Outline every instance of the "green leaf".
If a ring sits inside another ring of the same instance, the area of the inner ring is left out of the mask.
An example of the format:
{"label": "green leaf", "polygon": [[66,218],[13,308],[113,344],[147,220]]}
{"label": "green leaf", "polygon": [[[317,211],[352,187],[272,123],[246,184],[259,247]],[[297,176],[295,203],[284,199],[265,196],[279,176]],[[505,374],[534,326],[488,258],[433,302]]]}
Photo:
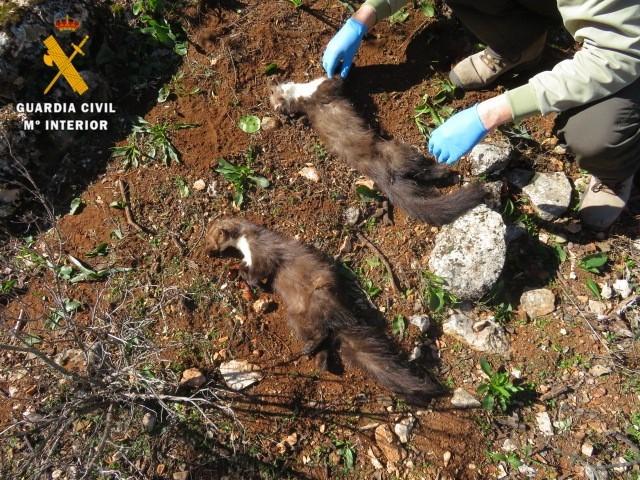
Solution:
{"label": "green leaf", "polygon": [[188,51],[188,43],[187,41],[184,41],[180,42],[175,42],[174,47],[174,52],[178,55],[182,56],[186,56]]}
{"label": "green leaf", "polygon": [[78,300],[65,299],[64,304],[64,308],[67,313],[69,313],[73,312],[77,310],[82,306],[81,302],[77,301]]}
{"label": "green leaf", "polygon": [[271,63],[267,64],[264,69],[264,74],[268,76],[271,75],[276,74],[278,70],[278,66],[277,63]]}
{"label": "green leaf", "polygon": [[342,449],[342,457],[344,462],[344,466],[347,471],[349,471],[353,469],[354,465],[354,459],[355,461],[353,449],[348,447],[346,447]]}
{"label": "green leaf", "polygon": [[365,202],[377,201],[380,198],[376,191],[371,189],[364,185],[358,185],[356,188],[356,192],[360,199]]}
{"label": "green leaf", "polygon": [[558,259],[560,263],[564,263],[566,261],[567,257],[567,253],[565,249],[562,245],[558,244],[553,244],[553,248],[556,256]]}
{"label": "green leaf", "polygon": [[5,280],[1,282],[0,287],[0,294],[8,294],[12,291],[16,284],[16,280]]}
{"label": "green leaf", "polygon": [[580,268],[590,272],[598,274],[601,273],[600,270],[608,261],[608,257],[606,253],[603,252],[599,252],[583,257],[579,263]]}
{"label": "green leaf", "polygon": [[246,115],[239,118],[238,124],[239,128],[244,132],[249,134],[253,134],[259,131],[261,127],[261,123],[259,118],[254,115]]}
{"label": "green leaf", "polygon": [[494,377],[495,373],[486,358],[482,357],[480,360],[480,365],[482,370],[489,378]]}
{"label": "green leaf", "polygon": [[124,234],[123,234],[121,229],[119,228],[115,228],[111,233],[111,237],[118,240],[122,240],[124,238]]}
{"label": "green leaf", "polygon": [[588,279],[585,283],[586,286],[590,291],[598,300],[602,300],[600,288],[597,283],[593,280],[592,279]]}
{"label": "green leaf", "polygon": [[435,16],[435,6],[431,1],[425,0],[427,1],[422,1],[420,4],[420,9],[423,14],[427,17],[431,18]]}
{"label": "green leaf", "polygon": [[404,316],[402,315],[397,315],[392,322],[392,330],[393,334],[401,338],[405,335],[404,334],[406,327],[406,321]]}
{"label": "green leaf", "polygon": [[241,189],[237,189],[234,191],[233,198],[233,202],[236,207],[239,208],[241,207],[244,201],[244,193]]}
{"label": "green leaf", "polygon": [[126,205],[123,201],[112,201],[108,206],[112,208],[124,210]]}
{"label": "green leaf", "polygon": [[70,208],[70,215],[74,215],[80,211],[85,204],[83,200],[81,198],[77,197],[71,201]]}
{"label": "green leaf", "polygon": [[108,244],[105,242],[103,242],[99,244],[93,249],[86,254],[86,256],[90,258],[98,256],[106,256],[108,253]]}
{"label": "green leaf", "polygon": [[159,89],[157,101],[159,102],[157,103],[163,103],[167,100],[171,93],[171,89],[170,89],[169,85],[165,85]]}
{"label": "green leaf", "polygon": [[270,184],[269,180],[264,177],[260,176],[250,176],[247,178],[250,178],[258,187],[263,188],[268,188]]}
{"label": "green leaf", "polygon": [[176,176],[175,183],[178,189],[179,194],[181,198],[185,198],[189,197],[190,193],[190,190],[185,180],[181,177],[177,177]]}
{"label": "green leaf", "polygon": [[391,24],[402,23],[406,21],[410,15],[406,8],[403,8],[397,12],[389,17],[388,16],[389,21]]}
{"label": "green leaf", "polygon": [[483,408],[488,411],[493,411],[494,409],[495,403],[495,399],[492,395],[488,395],[483,398],[481,403]]}

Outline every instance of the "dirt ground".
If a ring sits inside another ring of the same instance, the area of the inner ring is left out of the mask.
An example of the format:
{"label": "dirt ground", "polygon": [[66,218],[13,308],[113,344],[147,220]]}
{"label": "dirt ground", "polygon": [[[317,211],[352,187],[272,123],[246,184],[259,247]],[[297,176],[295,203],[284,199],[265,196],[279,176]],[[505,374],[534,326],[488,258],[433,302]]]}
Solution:
{"label": "dirt ground", "polygon": [[[231,270],[238,259],[207,257],[202,240],[209,221],[222,216],[242,216],[295,238],[337,258],[381,290],[372,300],[389,324],[389,332],[407,354],[420,343],[432,352],[414,363],[423,374],[430,372],[449,388],[462,387],[472,393],[484,379],[478,365],[482,355],[441,333],[444,313],[429,312],[422,295],[423,277],[438,229],[407,218],[403,211],[395,210],[390,226],[373,217],[380,204],[362,201],[355,191],[358,174],[328,154],[304,119],[278,118],[267,101],[272,83],[309,80],[323,75],[320,60],[324,46],[349,13],[343,2],[317,0],[298,10],[287,1],[249,1],[185,7],[185,20],[189,49],[180,67],[182,93],[152,107],[144,116],[148,122],[183,122],[198,125],[170,134],[182,160],[165,166],[155,161],[124,170],[121,159],[113,158],[80,195],[85,205],[79,213],[61,215],[52,229],[35,237],[32,249],[64,263],[70,254],[97,269],[116,267],[131,269],[94,282],[64,283],[45,267],[23,279],[23,290],[0,305],[6,328],[25,318],[23,332],[38,339],[38,347],[52,358],[68,349],[108,342],[136,324],[140,331],[124,344],[120,370],[127,361],[147,378],[160,378],[174,389],[162,393],[188,398],[198,392],[177,385],[183,370],[195,367],[207,376],[206,388],[225,399],[231,415],[175,401],[167,411],[149,397],[129,404],[112,402],[105,395],[99,408],[72,416],[68,434],[62,435],[43,474],[64,469],[63,478],[73,478],[62,465],[74,457],[78,468],[95,450],[97,470],[87,478],[176,478],[173,473],[190,472],[190,478],[498,478],[504,469],[511,478],[587,478],[585,464],[615,464],[621,456],[637,463],[639,447],[627,433],[640,396],[637,329],[629,339],[609,334],[620,304],[610,301],[608,321],[597,320],[588,309],[587,279],[614,279],[628,270],[636,281],[638,199],[636,191],[629,210],[606,238],[584,231],[570,232],[574,211],[559,225],[537,225],[510,247],[499,295],[515,312],[505,323],[512,346],[508,358],[489,356],[490,361],[532,384],[537,396],[504,414],[454,409],[447,396],[422,409],[407,406],[354,367],[339,375],[317,373],[313,361],[298,357],[302,345],[288,329],[281,300],[267,293],[247,292]],[[424,138],[414,123],[414,109],[425,94],[436,95],[451,64],[477,47],[474,39],[441,8],[433,19],[409,7],[410,17],[399,23],[382,22],[366,37],[344,91],[380,136],[399,139],[424,150]],[[74,381],[58,378],[31,354],[2,352],[0,420],[3,463],[17,467],[44,438],[26,433],[25,412],[37,412],[48,419],[73,391]],[[582,175],[556,143],[552,118],[526,120],[526,138],[496,132],[495,137],[511,142],[517,152],[511,166],[566,172],[575,181]],[[251,167],[270,182],[268,189],[250,188],[240,211],[232,206],[232,185],[215,171],[220,158],[242,164],[250,148],[256,153]],[[393,425],[410,414],[418,420],[400,462],[387,464],[373,433],[378,425]],[[240,394],[228,393],[218,369],[222,360],[245,359],[263,369],[264,379]],[[558,297],[555,313],[531,321],[517,306],[523,290],[545,286]],[[46,323],[56,297],[81,301],[71,323],[52,330]],[[609,268],[599,277],[577,269],[577,279],[570,278],[576,259],[595,251],[609,252]],[[396,294],[374,252],[355,239],[354,231],[363,232],[387,257],[405,291]],[[401,338],[390,331],[392,318],[431,313],[433,326],[423,335],[409,324]],[[514,77],[490,91],[456,96],[447,104],[457,110],[524,81]],[[113,202],[120,201],[119,179],[129,185],[133,217],[153,234],[136,231]],[[243,115],[277,118],[278,127],[248,135],[237,126]],[[558,231],[567,235],[570,260],[556,262],[547,238]],[[516,444],[515,455],[535,472],[530,473],[488,453],[501,452],[506,438]],[[554,423],[555,433],[547,437],[538,430],[536,414],[548,411]],[[571,46],[556,43],[546,52],[548,65],[570,54]],[[343,215],[348,206],[361,208],[363,221],[355,227],[346,226]],[[511,199],[526,214],[532,211],[517,192],[503,189],[503,200]],[[252,305],[259,295],[275,302],[271,311],[257,314]],[[609,478],[639,478],[637,466],[620,472],[608,467]],[[309,163],[319,171],[320,182],[312,182],[297,173]],[[157,426],[146,432],[141,417],[150,410],[158,414]],[[473,305],[479,316],[495,314],[495,301]],[[145,392],[137,372],[129,375],[131,392]],[[612,373],[596,377],[588,373],[594,365],[610,365]],[[86,257],[101,242],[109,244],[107,256]],[[580,452],[586,439],[596,448],[590,458]],[[544,402],[539,396],[560,387],[566,390]],[[351,251],[340,250],[346,237],[354,241]],[[142,348],[150,353],[141,360],[131,360]],[[264,73],[270,63],[278,64],[274,76]],[[19,250],[23,239],[10,240]],[[103,430],[107,440],[97,449]],[[193,188],[202,179],[207,189]],[[178,186],[190,187],[186,197]],[[385,465],[379,469],[371,455]]]}

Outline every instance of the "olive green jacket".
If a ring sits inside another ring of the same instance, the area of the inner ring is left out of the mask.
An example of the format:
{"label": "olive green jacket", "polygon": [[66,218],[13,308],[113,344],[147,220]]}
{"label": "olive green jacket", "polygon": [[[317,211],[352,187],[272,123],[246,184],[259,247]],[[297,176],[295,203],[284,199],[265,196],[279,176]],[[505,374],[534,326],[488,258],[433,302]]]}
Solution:
{"label": "olive green jacket", "polygon": [[[566,29],[583,46],[572,58],[559,62],[552,70],[539,73],[530,79],[527,84],[506,92],[516,121],[536,113],[558,112],[599,100],[617,92],[640,77],[640,0],[556,0]],[[387,17],[406,4],[406,0],[368,0],[364,3],[375,7],[378,20]]]}

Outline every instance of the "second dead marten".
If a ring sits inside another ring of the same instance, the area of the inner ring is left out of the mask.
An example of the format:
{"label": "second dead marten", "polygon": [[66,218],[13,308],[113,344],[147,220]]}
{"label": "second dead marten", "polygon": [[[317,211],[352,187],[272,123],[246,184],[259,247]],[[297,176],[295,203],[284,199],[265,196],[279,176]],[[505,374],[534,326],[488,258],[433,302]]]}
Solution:
{"label": "second dead marten", "polygon": [[381,329],[363,322],[351,313],[339,299],[338,285],[339,281],[334,264],[312,249],[294,240],[288,239],[263,227],[241,219],[224,219],[216,221],[210,226],[206,236],[206,247],[209,253],[220,253],[229,248],[237,249],[243,256],[242,274],[250,285],[256,286],[266,279],[281,298],[286,306],[289,325],[304,343],[303,353],[316,357],[320,366],[326,368],[326,361],[331,351],[339,343],[340,353],[374,377],[381,384],[415,404],[423,404],[432,397],[443,392],[435,382],[422,380],[411,373],[408,367],[402,363],[390,340]]}
{"label": "second dead marten", "polygon": [[349,165],[373,180],[394,205],[403,209],[412,217],[434,225],[441,225],[449,223],[468,210],[481,203],[485,193],[480,184],[473,184],[442,197],[432,183],[450,176],[452,172],[447,166],[438,164],[407,144],[380,139],[368,128],[349,102],[339,94],[341,81],[323,77],[307,83],[284,83],[273,88],[270,102],[277,111],[287,114],[303,113],[308,116],[311,124],[331,152],[347,161]]}

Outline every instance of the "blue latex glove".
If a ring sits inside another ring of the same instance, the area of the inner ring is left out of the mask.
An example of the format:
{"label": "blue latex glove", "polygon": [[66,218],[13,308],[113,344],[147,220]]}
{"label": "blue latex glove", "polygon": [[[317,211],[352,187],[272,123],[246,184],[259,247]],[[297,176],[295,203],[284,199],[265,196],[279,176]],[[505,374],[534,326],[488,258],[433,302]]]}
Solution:
{"label": "blue latex glove", "polygon": [[487,135],[488,131],[482,123],[477,110],[477,105],[459,112],[454,115],[439,127],[434,130],[431,135],[428,144],[428,150],[436,158],[439,163],[445,163],[449,165],[456,163],[461,157],[467,153]]}
{"label": "blue latex glove", "polygon": [[322,64],[329,78],[334,76],[340,67],[340,77],[345,79],[352,65],[354,57],[364,36],[367,31],[367,27],[360,22],[351,18],[343,26],[330,41],[325,50],[322,60]]}

